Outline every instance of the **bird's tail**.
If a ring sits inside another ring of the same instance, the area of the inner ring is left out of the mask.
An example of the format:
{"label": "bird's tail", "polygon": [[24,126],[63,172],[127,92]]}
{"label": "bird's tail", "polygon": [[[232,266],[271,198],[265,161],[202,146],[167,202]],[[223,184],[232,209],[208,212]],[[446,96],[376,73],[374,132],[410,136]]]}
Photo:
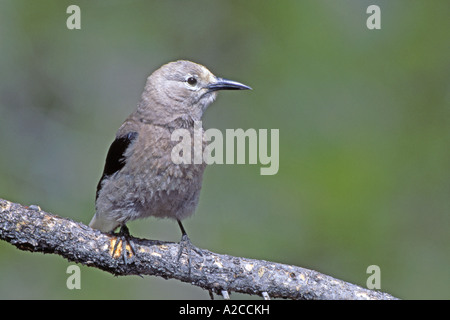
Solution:
{"label": "bird's tail", "polygon": [[117,221],[106,219],[103,215],[99,215],[97,212],[92,219],[89,224],[89,228],[90,227],[94,229],[97,229],[103,232],[110,232],[114,230],[120,225]]}

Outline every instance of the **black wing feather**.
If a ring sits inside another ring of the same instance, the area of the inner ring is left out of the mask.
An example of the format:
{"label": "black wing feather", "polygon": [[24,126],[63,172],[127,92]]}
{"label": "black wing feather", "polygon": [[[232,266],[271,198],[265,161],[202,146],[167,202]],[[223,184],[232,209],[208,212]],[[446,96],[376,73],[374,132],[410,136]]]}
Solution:
{"label": "black wing feather", "polygon": [[113,174],[123,168],[126,162],[124,155],[125,152],[131,143],[137,138],[138,134],[137,132],[131,132],[126,135],[116,138],[111,145],[107,154],[103,173],[101,178],[97,185],[96,200],[98,198],[101,187],[102,181],[107,177]]}

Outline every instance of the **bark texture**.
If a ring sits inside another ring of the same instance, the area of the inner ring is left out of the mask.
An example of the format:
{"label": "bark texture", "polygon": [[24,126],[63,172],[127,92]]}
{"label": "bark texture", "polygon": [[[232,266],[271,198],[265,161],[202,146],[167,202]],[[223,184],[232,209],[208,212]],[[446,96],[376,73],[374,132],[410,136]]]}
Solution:
{"label": "bark texture", "polygon": [[83,224],[48,213],[35,206],[25,206],[0,199],[0,239],[7,241],[21,250],[57,254],[71,261],[103,270],[119,276],[134,275],[149,275],[177,279],[221,295],[225,292],[237,292],[261,296],[265,298],[310,299],[375,299],[390,300],[396,298],[386,293],[367,289],[355,285],[312,270],[273,262],[219,254],[199,248],[191,251],[191,269],[189,270],[186,250],[178,261],[179,243],[132,238],[136,251],[136,256],[127,251],[129,264],[125,264],[121,256],[122,244],[117,246],[118,250],[112,255],[114,246],[117,240],[116,236],[102,233]]}

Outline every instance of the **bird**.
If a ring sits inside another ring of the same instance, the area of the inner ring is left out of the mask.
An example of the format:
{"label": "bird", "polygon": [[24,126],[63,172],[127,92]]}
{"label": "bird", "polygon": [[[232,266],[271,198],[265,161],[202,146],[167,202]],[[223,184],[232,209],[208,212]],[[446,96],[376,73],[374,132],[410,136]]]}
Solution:
{"label": "bird", "polygon": [[[148,77],[138,107],[130,114],[119,128],[107,154],[103,172],[97,187],[95,205],[95,213],[88,226],[106,233],[113,233],[120,226],[119,236],[122,243],[122,255],[127,265],[126,243],[130,244],[131,252],[136,254],[126,222],[152,216],[158,218],[169,218],[177,221],[182,234],[178,256],[179,260],[184,248],[189,249],[193,246],[185,230],[181,221],[194,213],[198,203],[206,163],[173,163],[171,156],[172,149],[178,142],[171,139],[172,133],[178,129],[186,129],[192,134],[196,123],[201,120],[206,109],[215,99],[219,90],[251,90],[252,88],[239,82],[218,77],[202,65],[186,60],[178,60],[163,65]],[[116,241],[113,252],[113,257],[119,242]]]}

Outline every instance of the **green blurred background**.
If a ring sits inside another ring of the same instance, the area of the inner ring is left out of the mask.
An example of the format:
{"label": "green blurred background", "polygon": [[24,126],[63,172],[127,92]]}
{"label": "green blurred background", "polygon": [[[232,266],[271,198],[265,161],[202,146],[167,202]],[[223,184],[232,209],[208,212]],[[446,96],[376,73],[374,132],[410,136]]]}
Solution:
{"label": "green blurred background", "polygon": [[[1,0],[0,9],[0,197],[27,205],[37,204],[44,210],[88,224],[93,214],[96,185],[102,171],[106,153],[118,127],[137,104],[147,76],[165,62],[185,58],[205,65],[215,74],[253,86],[252,92],[222,92],[204,116],[205,128],[280,129],[280,167],[277,176],[260,176],[259,165],[218,165],[207,167],[198,211],[184,223],[193,244],[212,251],[303,266],[365,287],[369,264],[381,267],[381,289],[403,299],[450,299],[450,4],[449,0],[347,1],[61,1]],[[59,256],[22,252],[5,242],[0,242],[0,299],[28,298],[209,299],[208,292],[184,283],[152,277],[116,277],[96,269],[81,266],[81,290],[66,289],[66,267],[71,264]],[[180,240],[179,228],[173,221],[150,219],[128,224],[133,236],[172,241]],[[66,7],[73,3],[81,7],[81,30],[66,29]],[[367,30],[367,8],[372,3],[381,7],[381,30]],[[231,298],[250,298],[234,293]]]}

